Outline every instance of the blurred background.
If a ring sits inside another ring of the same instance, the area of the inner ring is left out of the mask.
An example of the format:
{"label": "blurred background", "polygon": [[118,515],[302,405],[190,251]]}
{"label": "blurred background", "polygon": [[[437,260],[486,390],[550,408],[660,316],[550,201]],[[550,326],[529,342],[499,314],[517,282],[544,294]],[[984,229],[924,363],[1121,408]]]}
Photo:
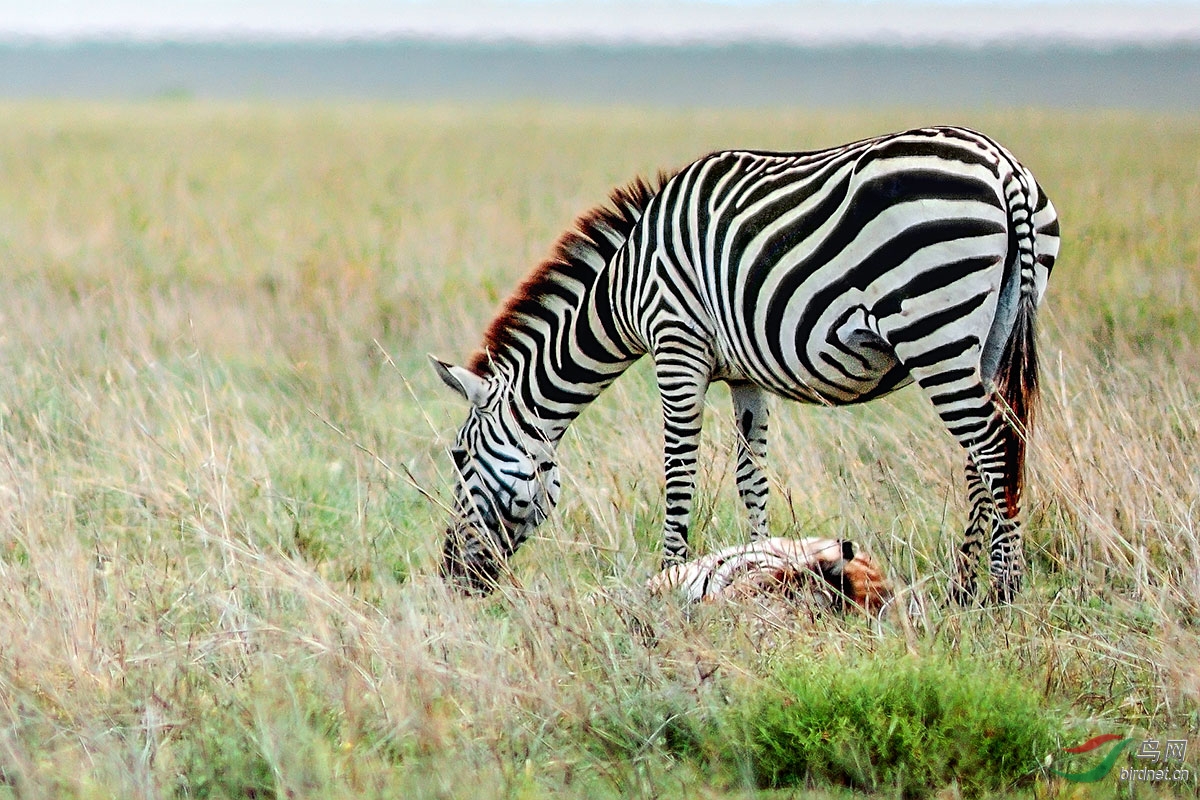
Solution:
{"label": "blurred background", "polygon": [[492,0],[442,3],[371,0],[260,0],[252,3],[131,0],[101,3],[64,0],[34,4],[6,0],[0,4],[0,97],[382,99],[404,102],[542,102],[724,107],[806,106],[830,108],[929,105],[982,108],[1038,106],[1189,110],[1200,96],[1200,2],[981,2],[974,0],[838,0],[790,3],[731,0]]}

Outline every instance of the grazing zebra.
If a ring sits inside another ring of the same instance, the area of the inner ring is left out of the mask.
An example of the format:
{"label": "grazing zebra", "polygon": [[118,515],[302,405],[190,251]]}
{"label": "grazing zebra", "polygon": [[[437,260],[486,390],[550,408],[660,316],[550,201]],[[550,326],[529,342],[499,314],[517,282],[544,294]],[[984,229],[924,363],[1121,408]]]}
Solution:
{"label": "grazing zebra", "polygon": [[663,406],[665,479],[664,564],[685,560],[705,393],[713,380],[729,383],[738,430],[736,482],[755,539],[767,537],[765,460],[768,394],[829,406],[864,402],[916,381],[965,452],[970,518],[950,589],[962,604],[975,598],[979,553],[988,538],[993,599],[1009,601],[1021,586],[1024,559],[1018,522],[1025,444],[1037,388],[1034,317],[1060,245],[1056,212],[1032,176],[1007,150],[980,133],[957,127],[935,127],[887,135],[813,152],[722,151],[710,154],[650,186],[640,180],[612,192],[609,205],[584,214],[558,243],[551,258],[531,272],[488,327],[481,348],[466,368],[434,360],[436,372],[471,405],[452,452],[457,471],[456,514],[445,539],[442,573],[471,589],[487,591],[505,562],[556,504],[560,489],[554,449],[576,416],[644,353],[652,354]]}

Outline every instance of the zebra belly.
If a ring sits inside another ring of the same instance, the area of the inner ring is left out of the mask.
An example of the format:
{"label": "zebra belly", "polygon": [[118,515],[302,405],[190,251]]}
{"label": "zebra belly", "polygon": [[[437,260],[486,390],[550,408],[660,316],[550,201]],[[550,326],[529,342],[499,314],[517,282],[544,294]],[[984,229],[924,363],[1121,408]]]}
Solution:
{"label": "zebra belly", "polygon": [[[717,374],[713,377],[721,380],[751,382],[775,394],[801,402],[828,405],[844,405],[864,402],[887,394],[912,382],[912,378],[900,363],[890,345],[879,335],[873,320],[862,305],[856,305],[844,311],[822,340],[809,339],[804,358],[789,358],[785,365],[772,358],[766,341],[758,341],[749,353],[744,347],[740,354],[729,343],[729,337],[722,337]],[[815,369],[805,368],[807,363],[813,364]]]}

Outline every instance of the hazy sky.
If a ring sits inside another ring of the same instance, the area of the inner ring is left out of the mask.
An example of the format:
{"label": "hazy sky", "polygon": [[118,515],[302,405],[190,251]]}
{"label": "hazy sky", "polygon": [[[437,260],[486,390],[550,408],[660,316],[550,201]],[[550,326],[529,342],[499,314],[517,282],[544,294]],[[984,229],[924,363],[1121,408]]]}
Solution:
{"label": "hazy sky", "polygon": [[758,0],[493,0],[434,2],[427,0],[73,0],[0,0],[0,37],[66,39],[103,37],[157,39],[238,37],[249,38],[431,36],[435,37],[588,41],[708,41],[726,39],[760,39],[801,42],[887,41],[891,42],[996,41],[1026,42],[1033,38],[1096,41],[1200,40],[1200,0],[1122,0],[1118,2],[1007,0],[803,0],[793,3]]}

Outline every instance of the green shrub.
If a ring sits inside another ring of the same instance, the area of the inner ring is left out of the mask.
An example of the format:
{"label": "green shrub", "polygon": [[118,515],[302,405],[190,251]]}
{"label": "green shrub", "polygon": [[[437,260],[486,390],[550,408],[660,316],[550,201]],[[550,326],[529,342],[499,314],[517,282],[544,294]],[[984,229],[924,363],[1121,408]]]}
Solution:
{"label": "green shrub", "polygon": [[832,783],[874,791],[893,791],[904,797],[921,797],[953,784],[969,795],[1008,787],[1032,775],[1055,741],[1056,723],[1037,692],[978,664],[875,656],[864,662],[841,660],[796,663],[780,670],[766,692],[746,699],[735,712],[746,739],[732,748],[745,747],[740,755],[761,787]]}

